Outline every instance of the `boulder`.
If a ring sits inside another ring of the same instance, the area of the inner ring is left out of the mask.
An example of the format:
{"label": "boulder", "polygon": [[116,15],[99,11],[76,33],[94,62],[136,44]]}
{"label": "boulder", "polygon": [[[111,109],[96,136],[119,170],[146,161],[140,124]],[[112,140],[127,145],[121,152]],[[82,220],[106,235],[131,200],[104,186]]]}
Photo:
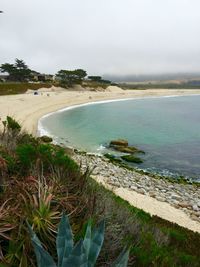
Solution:
{"label": "boulder", "polygon": [[123,139],[119,139],[117,140],[112,140],[109,145],[110,148],[114,149],[114,150],[119,152],[132,154],[135,153],[141,153],[145,154],[145,152],[133,146],[129,146],[128,143],[128,141]]}
{"label": "boulder", "polygon": [[140,150],[135,147],[129,146],[125,147],[121,146],[113,146],[112,148],[115,150],[120,152],[133,154],[134,153],[143,153],[144,155],[144,151]]}
{"label": "boulder", "polygon": [[142,159],[139,158],[132,155],[124,155],[126,156],[122,156],[121,158],[126,161],[129,162],[138,163],[142,163],[143,162]]}
{"label": "boulder", "polygon": [[127,147],[128,145],[128,141],[123,139],[118,139],[116,140],[112,140],[110,143],[110,147],[117,146]]}
{"label": "boulder", "polygon": [[54,140],[50,137],[45,135],[38,138],[40,139],[40,140],[45,143],[50,143]]}

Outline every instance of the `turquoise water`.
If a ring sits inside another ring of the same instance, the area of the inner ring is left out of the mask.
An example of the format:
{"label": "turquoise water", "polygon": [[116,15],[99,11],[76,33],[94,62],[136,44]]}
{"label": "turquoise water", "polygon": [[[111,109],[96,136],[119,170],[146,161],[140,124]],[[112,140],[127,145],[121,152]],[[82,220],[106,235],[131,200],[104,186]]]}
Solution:
{"label": "turquoise water", "polygon": [[92,152],[102,153],[106,152],[105,146],[110,140],[120,138],[127,139],[130,145],[134,145],[147,153],[143,156],[144,162],[138,166],[141,168],[167,175],[182,175],[190,177],[200,180],[200,96],[185,96],[183,97],[149,98],[143,99],[121,101],[89,105],[76,108],[53,114],[41,120],[42,128],[54,136],[58,142],[68,145],[72,145],[80,149]]}

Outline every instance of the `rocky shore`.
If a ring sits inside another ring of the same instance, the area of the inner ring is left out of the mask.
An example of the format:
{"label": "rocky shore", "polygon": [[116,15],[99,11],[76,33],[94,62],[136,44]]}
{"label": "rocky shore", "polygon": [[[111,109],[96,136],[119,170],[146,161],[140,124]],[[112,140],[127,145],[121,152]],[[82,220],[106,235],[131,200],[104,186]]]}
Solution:
{"label": "rocky shore", "polygon": [[175,182],[173,183],[165,179],[159,179],[124,168],[113,164],[109,160],[102,156],[87,154],[76,153],[72,157],[79,163],[81,163],[81,167],[83,171],[88,167],[93,170],[93,175],[98,177],[99,176],[103,177],[105,183],[110,185],[115,188],[120,187],[127,188],[140,194],[146,195],[150,197],[154,198],[159,201],[168,203],[175,208],[184,211],[191,219],[195,221],[200,222],[200,188],[195,185],[189,184],[179,184]]}

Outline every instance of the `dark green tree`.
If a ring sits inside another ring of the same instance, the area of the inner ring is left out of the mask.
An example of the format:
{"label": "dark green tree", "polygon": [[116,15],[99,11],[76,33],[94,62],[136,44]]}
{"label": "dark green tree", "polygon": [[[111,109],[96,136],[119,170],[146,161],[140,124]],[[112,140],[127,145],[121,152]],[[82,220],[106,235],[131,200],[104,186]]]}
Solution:
{"label": "dark green tree", "polygon": [[25,81],[30,78],[31,72],[31,71],[28,67],[23,60],[17,59],[15,60],[15,64],[6,63],[1,65],[0,68],[1,72],[5,73],[6,71],[9,75],[9,80],[18,81],[23,82],[21,81]]}
{"label": "dark green tree", "polygon": [[14,72],[15,68],[13,64],[7,63],[3,63],[5,64],[2,64],[0,68],[1,72],[5,73],[6,71],[8,73],[10,77],[9,78],[11,77]]}
{"label": "dark green tree", "polygon": [[74,71],[76,76],[78,76],[76,77],[82,81],[87,75],[87,72],[85,70],[81,69],[77,69]]}
{"label": "dark green tree", "polygon": [[111,81],[102,79],[100,82],[106,84],[111,84]]}
{"label": "dark green tree", "polygon": [[111,81],[102,79],[102,77],[100,76],[88,76],[88,80],[89,79],[92,81],[105,84],[111,84]]}
{"label": "dark green tree", "polygon": [[56,75],[57,80],[59,80],[61,85],[67,87],[73,86],[75,84],[80,84],[82,81],[87,75],[86,71],[81,69],[78,69],[74,70],[60,70]]}
{"label": "dark green tree", "polygon": [[101,76],[88,76],[88,79],[92,80],[90,81],[101,82],[102,78]]}

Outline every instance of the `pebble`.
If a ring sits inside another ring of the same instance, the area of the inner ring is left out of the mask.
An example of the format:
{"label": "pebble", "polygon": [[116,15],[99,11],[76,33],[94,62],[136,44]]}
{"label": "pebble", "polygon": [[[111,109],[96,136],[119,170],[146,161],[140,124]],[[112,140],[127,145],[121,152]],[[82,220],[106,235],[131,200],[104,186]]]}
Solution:
{"label": "pebble", "polygon": [[72,157],[79,163],[82,162],[82,171],[84,171],[88,168],[92,169],[96,166],[92,174],[95,175],[101,175],[101,177],[104,177],[106,182],[115,187],[121,187],[128,188],[132,190],[141,194],[148,195],[162,202],[166,202],[178,209],[180,209],[188,215],[194,220],[200,222],[200,188],[193,185],[187,184],[173,184],[165,179],[158,179],[136,172],[137,171],[128,170],[110,163],[107,159],[101,156],[91,155],[86,155],[76,154]]}
{"label": "pebble", "polygon": [[199,211],[199,209],[197,205],[193,205],[192,207],[194,211]]}

